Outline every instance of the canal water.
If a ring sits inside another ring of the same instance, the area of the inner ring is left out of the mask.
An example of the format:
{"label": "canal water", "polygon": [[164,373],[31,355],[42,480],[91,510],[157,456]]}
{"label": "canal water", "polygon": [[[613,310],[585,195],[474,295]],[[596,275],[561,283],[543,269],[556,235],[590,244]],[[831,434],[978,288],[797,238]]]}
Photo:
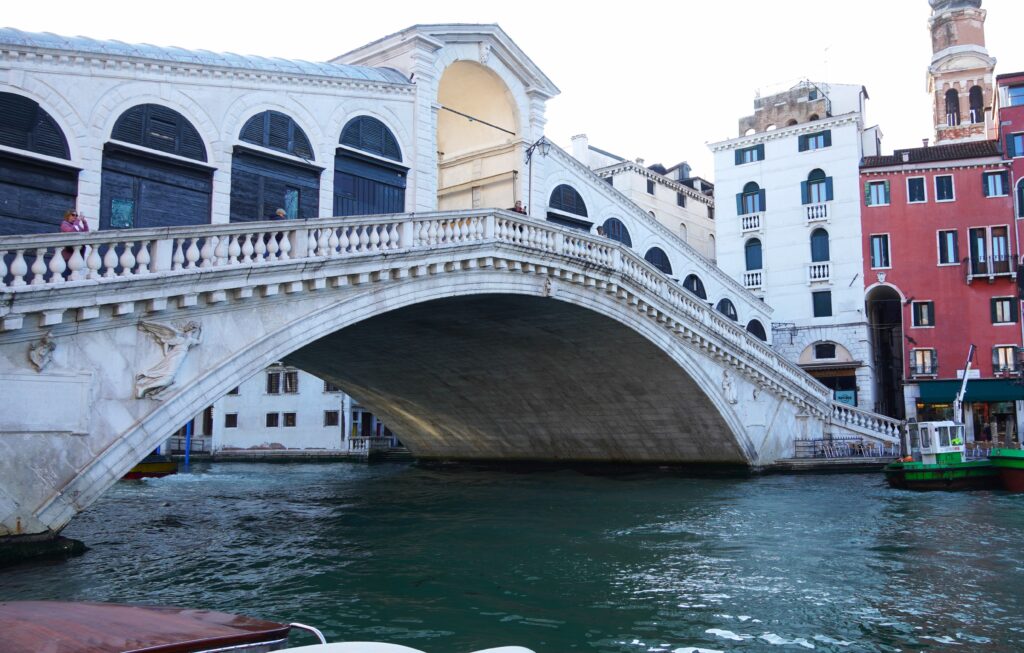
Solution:
{"label": "canal water", "polygon": [[539,652],[846,651],[1024,651],[1024,562],[1024,496],[988,492],[917,494],[886,489],[880,474],[695,479],[668,472],[597,473],[558,469],[507,471],[337,464],[218,464],[194,466],[192,472],[158,480],[119,483],[66,529],[66,535],[85,541],[92,549],[79,559],[0,570],[0,598],[111,601],[201,607],[317,625],[333,640],[379,640],[403,644],[435,653],[455,653],[517,643]]}

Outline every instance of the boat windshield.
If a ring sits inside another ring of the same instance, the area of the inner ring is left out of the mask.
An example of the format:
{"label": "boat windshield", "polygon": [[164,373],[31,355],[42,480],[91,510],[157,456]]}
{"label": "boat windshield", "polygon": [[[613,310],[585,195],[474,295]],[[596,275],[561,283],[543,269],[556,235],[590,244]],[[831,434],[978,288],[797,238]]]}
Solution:
{"label": "boat windshield", "polygon": [[938,445],[941,447],[947,447],[951,446],[950,437],[949,427],[943,426],[937,428],[937,435]]}
{"label": "boat windshield", "polygon": [[929,429],[928,427],[920,427],[921,447],[924,448],[931,448],[931,439]]}

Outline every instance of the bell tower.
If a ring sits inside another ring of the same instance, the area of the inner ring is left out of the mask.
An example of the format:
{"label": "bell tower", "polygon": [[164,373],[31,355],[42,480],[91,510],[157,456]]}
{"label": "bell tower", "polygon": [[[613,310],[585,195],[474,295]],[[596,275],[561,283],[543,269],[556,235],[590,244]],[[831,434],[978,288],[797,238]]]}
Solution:
{"label": "bell tower", "polygon": [[996,127],[993,115],[995,59],[989,56],[985,43],[984,25],[987,12],[981,8],[982,0],[928,0],[932,10],[929,23],[932,39],[933,56],[928,71],[928,90],[933,96],[934,108],[935,142],[939,144],[991,139],[996,137]]}

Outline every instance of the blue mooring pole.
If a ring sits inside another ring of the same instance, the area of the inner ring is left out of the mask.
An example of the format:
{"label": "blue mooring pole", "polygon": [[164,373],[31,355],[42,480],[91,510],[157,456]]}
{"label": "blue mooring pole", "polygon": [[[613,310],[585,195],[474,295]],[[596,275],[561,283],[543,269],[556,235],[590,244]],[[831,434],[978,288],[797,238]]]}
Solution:
{"label": "blue mooring pole", "polygon": [[184,466],[187,471],[189,467],[193,421],[191,420],[185,424],[185,443]]}

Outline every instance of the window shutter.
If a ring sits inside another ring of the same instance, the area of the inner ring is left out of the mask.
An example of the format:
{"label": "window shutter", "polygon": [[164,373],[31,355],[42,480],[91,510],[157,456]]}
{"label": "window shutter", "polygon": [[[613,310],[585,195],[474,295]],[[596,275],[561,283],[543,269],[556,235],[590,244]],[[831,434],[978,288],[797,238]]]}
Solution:
{"label": "window shutter", "polygon": [[759,208],[761,212],[766,211],[766,191],[763,189],[758,191],[759,201]]}
{"label": "window shutter", "polygon": [[890,188],[890,180],[886,180],[884,183],[884,203],[887,204],[891,203]]}
{"label": "window shutter", "polygon": [[1015,323],[1018,321],[1018,302],[1012,298],[1009,302],[1011,309],[1010,308],[1011,321]]}
{"label": "window shutter", "polygon": [[736,195],[737,209],[737,215],[744,215],[743,197],[743,193],[739,193]]}
{"label": "window shutter", "polygon": [[735,165],[739,165],[742,164],[742,156],[743,152],[742,149],[738,149],[734,151],[735,157]]}
{"label": "window shutter", "polygon": [[990,186],[988,182],[989,174],[985,173],[982,173],[982,177],[983,193],[985,197],[990,197]]}
{"label": "window shutter", "polygon": [[760,161],[764,160],[765,157],[764,152],[764,144],[760,144],[756,146],[757,156],[757,160]]}
{"label": "window shutter", "polygon": [[808,150],[808,139],[806,135],[802,135],[798,137],[798,150],[802,152]]}
{"label": "window shutter", "polygon": [[831,133],[830,129],[823,132],[824,147],[830,147],[832,144]]}
{"label": "window shutter", "polygon": [[998,300],[992,299],[990,302],[990,322],[995,324],[997,319],[997,311],[996,309]]}
{"label": "window shutter", "polygon": [[865,206],[871,206],[871,200],[870,202],[871,197],[870,188],[871,188],[870,183],[866,181],[864,185],[864,196]]}
{"label": "window shutter", "polygon": [[1014,138],[1012,134],[1006,135],[1006,141],[1005,154],[1007,159],[1013,158],[1017,155],[1014,150]]}
{"label": "window shutter", "polygon": [[810,203],[808,181],[801,181],[801,203],[806,205]]}
{"label": "window shutter", "polygon": [[825,178],[826,192],[826,201],[831,201],[834,199],[833,186],[833,180],[830,176]]}

